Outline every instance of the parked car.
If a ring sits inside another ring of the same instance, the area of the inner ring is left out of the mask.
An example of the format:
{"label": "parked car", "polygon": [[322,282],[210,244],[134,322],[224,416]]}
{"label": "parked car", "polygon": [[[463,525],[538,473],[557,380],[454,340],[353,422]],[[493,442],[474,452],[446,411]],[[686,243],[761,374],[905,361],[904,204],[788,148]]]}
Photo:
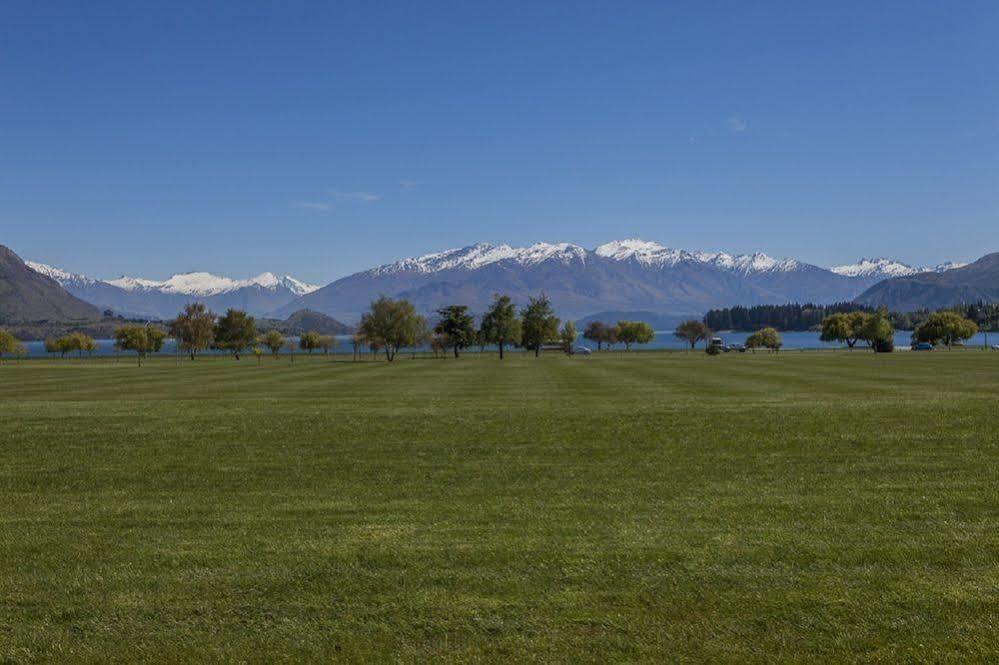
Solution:
{"label": "parked car", "polygon": [[747,350],[744,344],[730,344],[723,348],[727,352],[738,352],[743,353]]}
{"label": "parked car", "polygon": [[591,351],[588,347],[582,346],[578,346],[573,349],[573,354],[580,355],[590,355]]}
{"label": "parked car", "polygon": [[708,346],[720,347],[718,348],[724,349],[725,347],[724,343],[721,337],[712,337],[709,342]]}
{"label": "parked car", "polygon": [[916,343],[912,345],[912,351],[930,351],[934,349],[933,344],[926,342],[919,342],[921,343]]}

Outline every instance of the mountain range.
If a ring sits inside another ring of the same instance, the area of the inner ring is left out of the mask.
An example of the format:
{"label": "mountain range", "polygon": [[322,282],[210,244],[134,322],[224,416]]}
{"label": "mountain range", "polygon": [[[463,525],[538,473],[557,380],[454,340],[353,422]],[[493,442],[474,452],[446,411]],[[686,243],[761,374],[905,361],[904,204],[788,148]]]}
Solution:
{"label": "mountain range", "polygon": [[174,316],[187,303],[193,301],[203,302],[218,313],[230,308],[242,309],[255,316],[263,316],[318,288],[288,276],[278,276],[268,272],[249,279],[238,280],[203,272],[181,273],[162,281],[125,277],[106,281],[70,272],[41,263],[28,261],[27,265],[36,271],[57,281],[71,294],[102,309],[127,316],[167,319]]}
{"label": "mountain range", "polygon": [[827,269],[794,259],[776,259],[762,253],[735,255],[723,252],[688,251],[637,239],[612,241],[590,250],[568,243],[540,243],[524,248],[481,243],[402,260],[351,275],[302,296],[276,311],[277,317],[305,307],[347,321],[355,321],[378,294],[409,298],[421,311],[428,312],[441,305],[454,302],[467,303],[473,311],[484,311],[495,293],[505,293],[522,303],[543,290],[564,317],[581,318],[602,311],[650,313],[669,316],[698,315],[713,307],[809,301],[819,303],[850,300],[888,276],[917,274],[925,269],[886,259],[864,259],[856,264]]}
{"label": "mountain range", "polygon": [[166,319],[175,315],[187,301],[202,301],[219,313],[230,307],[244,309],[256,316],[284,319],[300,309],[318,312],[346,322],[356,322],[378,295],[409,298],[423,314],[447,304],[464,303],[475,312],[484,311],[496,293],[507,293],[519,304],[544,291],[562,317],[577,319],[612,313],[619,318],[631,315],[668,321],[683,316],[698,316],[710,308],[790,302],[827,303],[852,300],[887,279],[914,279],[923,285],[923,276],[961,274],[962,264],[948,263],[933,268],[917,267],[886,258],[862,259],[854,264],[825,268],[792,258],[773,258],[763,253],[739,254],[685,250],[636,239],[612,241],[591,249],[568,243],[539,243],[523,248],[482,243],[404,259],[350,275],[319,288],[291,277],[265,273],[249,279],[233,279],[204,272],[182,273],[163,281],[132,277],[102,280],[31,261],[25,266],[59,284],[72,296],[115,314]]}

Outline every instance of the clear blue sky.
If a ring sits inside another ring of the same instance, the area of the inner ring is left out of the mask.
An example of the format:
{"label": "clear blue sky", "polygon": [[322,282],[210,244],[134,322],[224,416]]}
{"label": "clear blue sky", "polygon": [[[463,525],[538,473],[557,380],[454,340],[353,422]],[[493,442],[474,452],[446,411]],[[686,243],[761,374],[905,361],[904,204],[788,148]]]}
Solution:
{"label": "clear blue sky", "polygon": [[999,247],[999,3],[531,2],[373,3],[233,2],[93,3],[8,0],[0,5],[0,240],[23,256],[102,277],[129,274],[157,278],[199,268],[242,278],[267,269],[321,282],[396,258],[473,242],[572,241],[589,247],[614,238],[637,236],[688,249],[760,250],[829,266],[865,255],[888,255],[915,263],[967,260]]}

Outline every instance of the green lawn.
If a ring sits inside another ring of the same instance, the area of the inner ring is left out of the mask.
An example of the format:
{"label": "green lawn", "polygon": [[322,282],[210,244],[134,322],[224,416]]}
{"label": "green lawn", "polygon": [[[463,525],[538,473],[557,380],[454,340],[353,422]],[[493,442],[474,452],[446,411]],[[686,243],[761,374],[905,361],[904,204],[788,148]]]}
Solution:
{"label": "green lawn", "polygon": [[353,363],[344,359],[252,360],[158,358],[139,370],[132,360],[6,362],[0,375],[0,662],[126,660],[317,660],[750,661],[997,660],[999,650],[999,353],[956,351],[875,356],[864,352],[755,354],[610,353],[586,357],[474,357]]}

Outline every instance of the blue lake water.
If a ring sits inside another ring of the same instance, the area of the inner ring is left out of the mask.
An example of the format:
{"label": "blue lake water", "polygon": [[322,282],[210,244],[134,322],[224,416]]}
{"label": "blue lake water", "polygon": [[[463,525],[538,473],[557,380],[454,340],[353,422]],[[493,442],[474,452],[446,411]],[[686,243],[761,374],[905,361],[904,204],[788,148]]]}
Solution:
{"label": "blue lake water", "polygon": [[[844,348],[845,344],[835,343],[827,343],[820,341],[818,332],[806,331],[804,332],[787,332],[781,333],[784,349],[825,349]],[[655,340],[649,344],[632,346],[636,349],[686,349],[685,343],[675,339],[671,331],[657,331]],[[724,332],[718,334],[726,344],[739,344],[744,343],[750,332]],[[98,351],[93,355],[112,356],[116,353],[113,340],[97,340]],[[42,341],[25,342],[29,356],[36,357],[47,356]],[[337,336],[336,353],[353,353],[349,336]],[[910,345],[910,331],[897,331],[895,335],[896,348],[906,347]],[[160,355],[171,355],[177,352],[176,343],[172,339],[166,341]],[[986,343],[985,334],[980,333],[966,343],[967,346],[982,346]],[[596,345],[580,337],[577,345],[596,349]],[[988,337],[989,344],[999,343],[999,333],[991,333]],[[617,345],[613,348],[623,349],[624,345]],[[206,354],[218,354],[215,350]],[[476,346],[471,352],[478,351]],[[698,348],[704,348],[702,343]]]}

